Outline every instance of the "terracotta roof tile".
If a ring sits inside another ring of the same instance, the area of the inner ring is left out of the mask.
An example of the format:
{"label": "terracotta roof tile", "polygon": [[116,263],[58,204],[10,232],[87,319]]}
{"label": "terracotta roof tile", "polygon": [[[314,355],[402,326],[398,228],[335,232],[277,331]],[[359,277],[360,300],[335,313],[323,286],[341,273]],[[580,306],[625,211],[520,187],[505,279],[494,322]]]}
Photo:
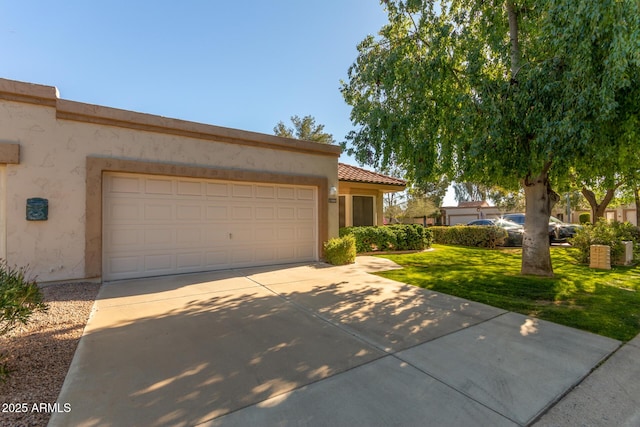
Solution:
{"label": "terracotta roof tile", "polygon": [[490,205],[485,201],[470,201],[468,202],[460,202],[458,203],[458,207],[470,208],[477,207],[475,208],[484,207],[489,207]]}
{"label": "terracotta roof tile", "polygon": [[402,186],[406,186],[406,181],[401,179],[388,176],[370,171],[350,165],[339,163],[338,166],[338,176],[339,180],[344,181],[369,183]]}

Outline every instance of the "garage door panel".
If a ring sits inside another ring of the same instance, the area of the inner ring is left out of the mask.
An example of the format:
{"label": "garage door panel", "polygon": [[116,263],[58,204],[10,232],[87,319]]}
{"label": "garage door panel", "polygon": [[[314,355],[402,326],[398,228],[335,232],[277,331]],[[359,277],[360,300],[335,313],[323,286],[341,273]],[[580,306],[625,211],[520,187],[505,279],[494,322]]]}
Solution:
{"label": "garage door panel", "polygon": [[275,238],[275,233],[273,229],[271,228],[256,228],[254,235],[255,240],[258,242],[269,242],[274,240]]}
{"label": "garage door panel", "polygon": [[144,256],[144,267],[145,271],[154,274],[170,273],[175,270],[174,259],[174,255],[170,253],[163,253],[161,254],[149,254]]}
{"label": "garage door panel", "polygon": [[181,253],[177,255],[176,264],[177,269],[182,270],[189,270],[195,268],[199,268],[203,263],[203,254],[200,252],[193,252],[189,253]]}
{"label": "garage door panel", "polygon": [[201,228],[197,227],[193,228],[178,228],[176,235],[176,241],[178,248],[185,247],[200,247],[203,243],[203,234]]}
{"label": "garage door panel", "polygon": [[293,221],[295,218],[295,208],[291,207],[279,207],[278,210],[278,220]]}
{"label": "garage door panel", "polygon": [[218,198],[224,198],[228,197],[229,193],[229,184],[223,183],[209,183],[211,182],[205,184],[205,189],[206,187],[205,193],[207,197]]}
{"label": "garage door panel", "polygon": [[314,209],[312,208],[298,208],[297,211],[297,218],[301,220],[313,220],[314,218]]}
{"label": "garage door panel", "polygon": [[209,250],[205,252],[205,266],[210,269],[223,268],[227,268],[230,264],[230,259],[228,250],[221,248],[217,250]]}
{"label": "garage door panel", "polygon": [[291,262],[313,261],[317,259],[317,190],[310,187],[254,183],[240,183],[186,178],[110,173],[105,176],[103,191],[103,279],[108,280]]}
{"label": "garage door panel", "polygon": [[202,188],[203,183],[194,181],[178,181],[177,190],[177,196],[202,196],[203,191]]}
{"label": "garage door panel", "polygon": [[295,200],[296,196],[296,191],[295,187],[278,187],[277,191],[277,195],[278,199],[289,200]]}
{"label": "garage door panel", "polygon": [[128,276],[134,273],[137,273],[141,271],[142,257],[140,256],[123,256],[119,257],[113,257],[107,258],[107,262],[105,266],[112,275],[116,278],[122,276]]}
{"label": "garage door panel", "polygon": [[212,221],[224,221],[229,219],[229,210],[227,206],[215,206],[209,205],[205,207],[206,211],[206,219]]}
{"label": "garage door panel", "polygon": [[110,180],[108,188],[109,192],[114,193],[139,193],[142,184],[140,178],[134,177],[115,176]]}
{"label": "garage door panel", "polygon": [[255,219],[259,221],[269,221],[274,219],[275,217],[275,207],[256,207],[255,210]]}
{"label": "garage door panel", "polygon": [[122,248],[127,248],[136,247],[142,244],[143,239],[142,234],[143,230],[128,228],[124,229],[113,229],[104,235],[107,245]]}
{"label": "garage door panel", "polygon": [[297,239],[298,241],[302,240],[306,242],[312,241],[314,238],[314,230],[312,226],[307,226],[309,227],[299,227],[296,229],[297,235]]}
{"label": "garage door panel", "polygon": [[232,196],[235,198],[252,198],[253,196],[253,185],[233,184],[232,187]]}
{"label": "garage door panel", "polygon": [[274,199],[276,196],[276,188],[275,186],[271,186],[257,185],[256,188],[256,198],[263,199]]}
{"label": "garage door panel", "polygon": [[201,221],[202,217],[203,205],[198,205],[181,204],[177,206],[176,216],[179,221],[186,222]]}
{"label": "garage door panel", "polygon": [[301,188],[297,189],[297,199],[300,200],[315,200],[315,191],[312,189],[304,189]]}
{"label": "garage door panel", "polygon": [[174,218],[174,205],[167,201],[162,203],[154,202],[145,202],[144,207],[144,217],[145,221],[162,221],[171,222]]}
{"label": "garage door panel", "polygon": [[175,236],[175,230],[164,228],[150,228],[144,230],[144,235],[143,246],[150,248],[163,248],[174,244]]}
{"label": "garage door panel", "polygon": [[244,206],[233,206],[232,209],[232,218],[235,220],[243,220],[250,221],[253,217],[253,209],[252,207]]}
{"label": "garage door panel", "polygon": [[302,245],[296,247],[296,258],[309,258],[313,257],[314,253],[313,248],[312,248],[308,245]]}
{"label": "garage door panel", "polygon": [[129,201],[125,200],[126,201],[120,201],[110,204],[106,210],[105,215],[105,220],[112,222],[127,222],[136,221],[141,218],[142,207],[139,201],[133,200]]}
{"label": "garage door panel", "polygon": [[171,179],[147,178],[144,186],[146,194],[165,195],[173,195],[173,182]]}

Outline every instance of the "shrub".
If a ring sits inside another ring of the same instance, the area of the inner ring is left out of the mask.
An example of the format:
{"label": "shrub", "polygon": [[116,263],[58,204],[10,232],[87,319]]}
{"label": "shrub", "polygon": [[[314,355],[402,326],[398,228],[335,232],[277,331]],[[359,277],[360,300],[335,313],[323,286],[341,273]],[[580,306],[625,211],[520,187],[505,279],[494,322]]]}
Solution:
{"label": "shrub", "polygon": [[354,236],[350,235],[331,239],[324,244],[324,255],[328,263],[335,265],[342,265],[354,263],[356,256],[356,240]]}
{"label": "shrub", "polygon": [[507,231],[499,227],[491,226],[475,226],[458,225],[454,226],[439,226],[429,228],[433,231],[434,243],[454,245],[493,248],[504,245],[507,239],[508,235]]}
{"label": "shrub", "polygon": [[430,247],[432,242],[432,235],[430,230],[416,224],[399,224],[395,225],[385,226],[346,227],[340,229],[340,236],[353,235],[356,240],[356,247],[357,253],[394,250],[400,251],[405,250],[422,250]]}
{"label": "shrub", "polygon": [[632,241],[634,245],[634,256],[638,257],[638,245],[640,242],[640,229],[628,222],[622,223],[615,221],[610,223],[602,218],[595,224],[586,224],[580,229],[578,229],[574,238],[570,239],[571,244],[578,249],[577,260],[582,263],[590,263],[590,245],[606,245],[611,247],[611,261],[614,263],[621,258],[624,253],[623,241]]}
{"label": "shrub", "polygon": [[[4,260],[0,260],[0,335],[4,335],[19,324],[26,324],[30,316],[37,311],[45,311],[47,307],[43,300],[41,292],[35,281],[26,279],[26,268],[10,268]],[[6,354],[0,354],[0,380],[4,380],[10,371],[4,361]]]}
{"label": "shrub", "polygon": [[591,222],[591,215],[588,213],[583,213],[579,215],[579,223],[582,224],[590,224]]}

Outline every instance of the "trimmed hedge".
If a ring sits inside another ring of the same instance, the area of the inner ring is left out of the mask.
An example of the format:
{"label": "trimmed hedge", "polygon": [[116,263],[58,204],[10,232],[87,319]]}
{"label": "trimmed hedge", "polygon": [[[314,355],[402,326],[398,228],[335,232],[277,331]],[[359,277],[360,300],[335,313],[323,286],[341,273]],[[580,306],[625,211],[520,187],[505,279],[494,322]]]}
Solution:
{"label": "trimmed hedge", "polygon": [[493,248],[499,246],[504,246],[508,237],[507,231],[497,226],[474,226],[458,225],[456,226],[435,226],[429,228],[433,233],[433,242],[440,244]]}
{"label": "trimmed hedge", "polygon": [[590,224],[591,222],[591,215],[588,213],[583,213],[579,215],[579,223],[582,224]]}
{"label": "trimmed hedge", "polygon": [[356,256],[356,239],[351,235],[346,235],[346,236],[331,239],[324,244],[324,256],[327,262],[334,265],[342,265],[354,263]]}
{"label": "trimmed hedge", "polygon": [[357,253],[395,250],[393,251],[414,250],[423,250],[431,247],[432,239],[431,230],[417,224],[395,224],[397,225],[381,226],[351,227],[340,228],[340,236],[353,235],[356,240],[356,249]]}

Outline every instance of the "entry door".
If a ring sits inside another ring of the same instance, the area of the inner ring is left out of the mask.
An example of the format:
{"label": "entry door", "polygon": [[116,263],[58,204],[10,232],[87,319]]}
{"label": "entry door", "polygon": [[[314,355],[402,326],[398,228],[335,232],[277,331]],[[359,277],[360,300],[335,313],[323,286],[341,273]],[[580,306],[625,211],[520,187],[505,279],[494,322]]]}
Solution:
{"label": "entry door", "polygon": [[374,225],[374,215],[373,211],[374,207],[374,198],[371,196],[353,196],[352,200],[353,218],[353,226],[370,226]]}

